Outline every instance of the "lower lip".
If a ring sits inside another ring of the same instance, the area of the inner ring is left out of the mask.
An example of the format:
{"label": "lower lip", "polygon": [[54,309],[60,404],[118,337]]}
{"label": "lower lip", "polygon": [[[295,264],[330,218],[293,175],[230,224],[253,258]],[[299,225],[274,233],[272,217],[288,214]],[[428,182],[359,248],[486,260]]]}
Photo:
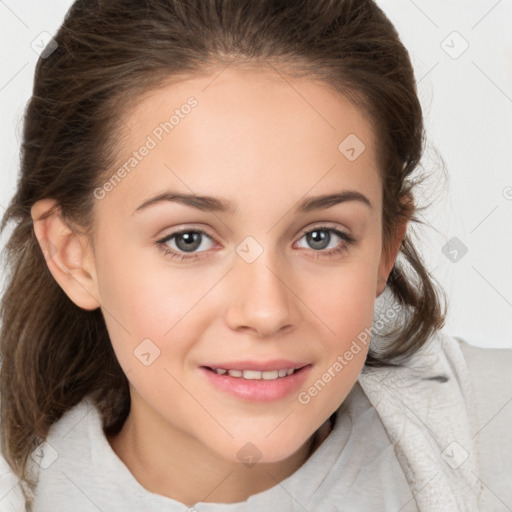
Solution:
{"label": "lower lip", "polygon": [[278,400],[287,396],[298,389],[303,384],[313,366],[310,364],[303,367],[291,375],[273,380],[253,379],[245,379],[241,377],[233,377],[226,374],[220,375],[215,372],[204,367],[198,368],[216,388],[231,395],[243,400],[253,402],[269,402]]}

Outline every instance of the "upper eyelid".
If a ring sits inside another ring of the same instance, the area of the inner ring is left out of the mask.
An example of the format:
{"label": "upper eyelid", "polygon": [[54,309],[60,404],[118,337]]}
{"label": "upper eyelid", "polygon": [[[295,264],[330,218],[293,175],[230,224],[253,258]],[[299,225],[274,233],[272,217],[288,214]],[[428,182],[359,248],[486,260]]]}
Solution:
{"label": "upper eyelid", "polygon": [[[180,228],[158,239],[157,242],[165,242],[171,240],[175,236],[185,233],[190,232],[199,232],[206,235],[215,243],[219,243],[215,237],[209,233],[207,229],[195,227],[191,226],[191,227]],[[340,232],[348,238],[353,241],[355,240],[351,233],[348,233],[338,226],[330,226],[328,221],[323,223],[321,222],[317,224],[310,227],[304,228],[298,233],[300,233],[299,238],[301,238],[306,234],[316,229],[321,230],[332,231],[336,231]],[[335,235],[339,236],[336,232]]]}
{"label": "upper eyelid", "polygon": [[168,234],[158,238],[156,242],[161,242],[170,240],[171,239],[175,236],[185,233],[192,232],[199,232],[206,235],[216,242],[217,241],[215,237],[211,235],[208,231],[202,228],[195,228],[191,227],[191,228],[178,229]]}

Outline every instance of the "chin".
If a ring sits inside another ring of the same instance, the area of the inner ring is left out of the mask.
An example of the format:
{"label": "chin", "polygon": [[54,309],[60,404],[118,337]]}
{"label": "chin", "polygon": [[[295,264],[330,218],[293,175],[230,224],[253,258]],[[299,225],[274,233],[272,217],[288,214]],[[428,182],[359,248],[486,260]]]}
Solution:
{"label": "chin", "polygon": [[[304,445],[309,440],[303,441],[298,440],[295,444],[289,437],[284,443],[277,435],[276,439],[271,442],[267,439],[243,442],[239,440],[234,441],[224,453],[218,453],[223,457],[227,459],[231,462],[242,463],[249,467],[255,464],[269,464],[282,462],[296,454]],[[229,456],[225,456],[229,451]]]}

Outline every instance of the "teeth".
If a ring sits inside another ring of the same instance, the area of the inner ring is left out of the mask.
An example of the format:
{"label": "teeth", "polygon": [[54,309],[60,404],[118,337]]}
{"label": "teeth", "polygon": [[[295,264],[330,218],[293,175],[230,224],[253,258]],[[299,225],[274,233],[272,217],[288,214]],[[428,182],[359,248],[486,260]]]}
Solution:
{"label": "teeth", "polygon": [[262,372],[260,371],[244,370],[243,373],[243,378],[245,379],[249,379],[254,380],[263,378],[262,377]]}
{"label": "teeth", "polygon": [[227,374],[232,377],[242,378],[250,380],[274,380],[288,376],[294,373],[295,369],[294,368],[286,369],[282,369],[271,371],[238,370],[229,370],[218,368],[214,370],[217,374],[222,375]]}

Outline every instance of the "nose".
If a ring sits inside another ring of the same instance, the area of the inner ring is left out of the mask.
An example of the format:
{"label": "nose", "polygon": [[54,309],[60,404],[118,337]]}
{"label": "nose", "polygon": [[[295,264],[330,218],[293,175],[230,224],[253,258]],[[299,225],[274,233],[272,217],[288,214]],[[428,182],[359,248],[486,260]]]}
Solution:
{"label": "nose", "polygon": [[299,316],[299,312],[297,308],[297,299],[293,291],[293,285],[290,281],[289,272],[282,272],[274,261],[261,255],[255,262],[248,263],[240,259],[235,265],[235,271],[231,273],[229,288],[229,304],[226,315],[226,321],[231,329],[239,331],[249,331],[260,337],[270,337],[290,330],[296,326]]}

